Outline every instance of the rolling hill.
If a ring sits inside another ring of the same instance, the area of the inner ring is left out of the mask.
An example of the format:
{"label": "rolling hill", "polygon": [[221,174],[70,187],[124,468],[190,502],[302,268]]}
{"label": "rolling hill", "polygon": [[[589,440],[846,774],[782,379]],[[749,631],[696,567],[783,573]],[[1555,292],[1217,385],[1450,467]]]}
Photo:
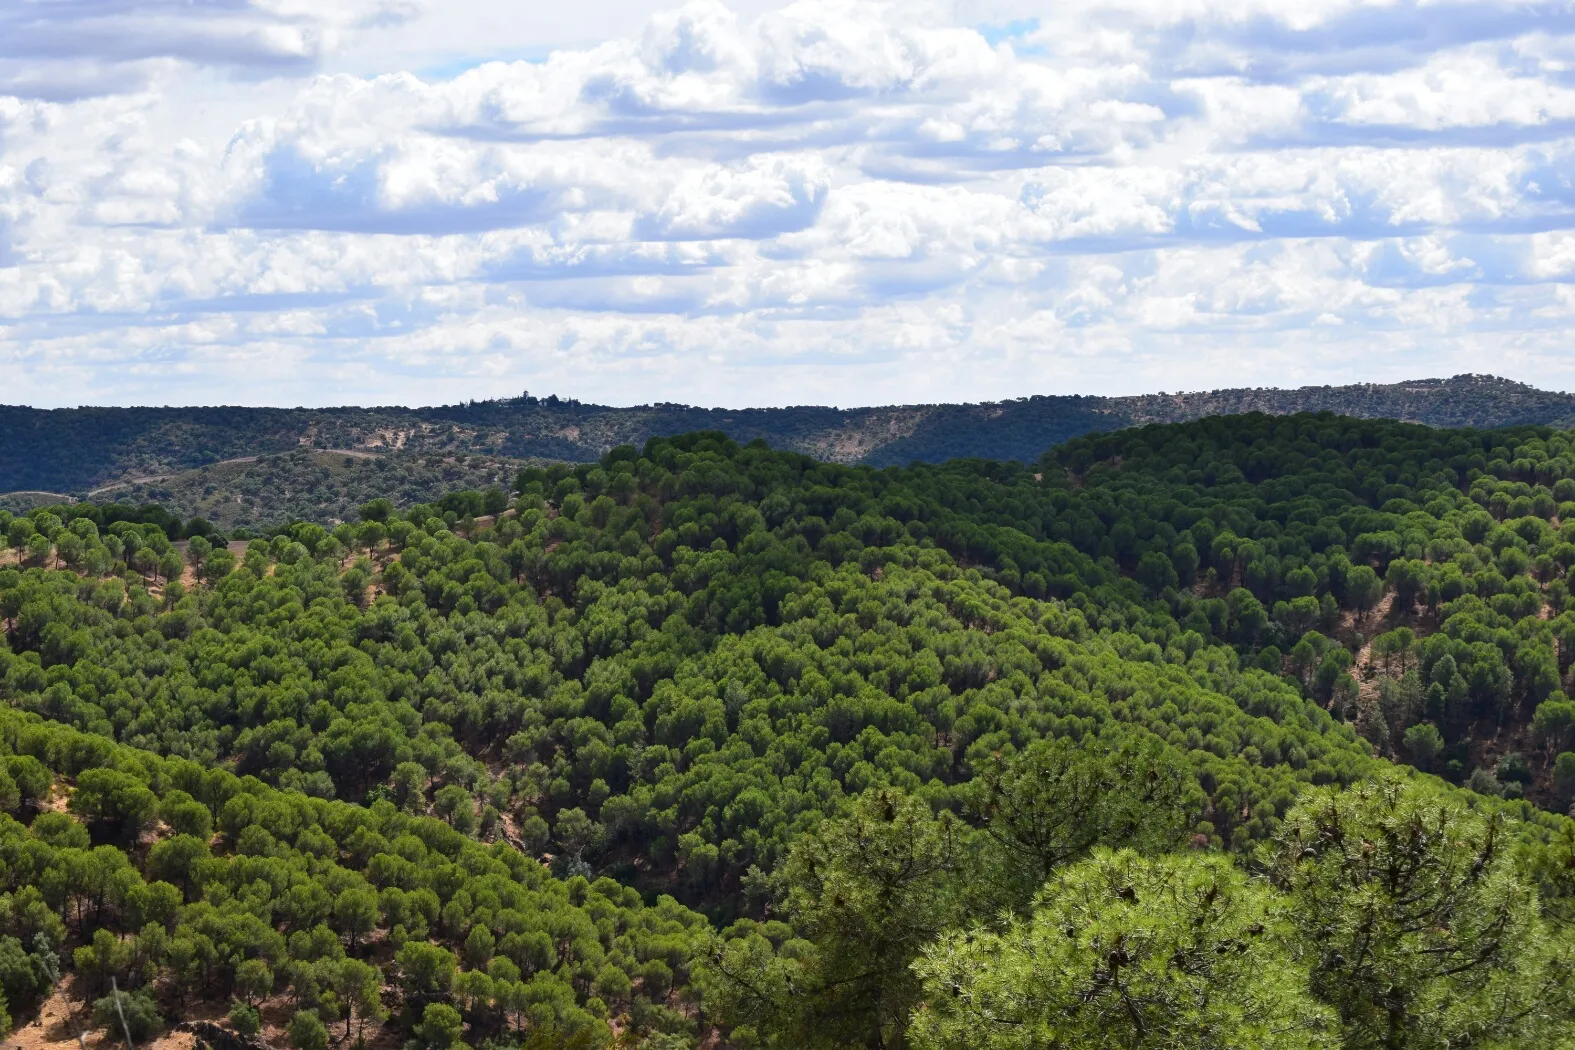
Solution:
{"label": "rolling hill", "polygon": [[1575,422],[1575,394],[1546,391],[1493,376],[1466,375],[1398,383],[1288,389],[1252,388],[1125,397],[1037,396],[993,403],[841,408],[706,409],[669,403],[612,408],[552,397],[529,397],[427,408],[84,408],[47,410],[0,405],[0,492],[32,490],[81,496],[114,483],[165,476],[223,461],[306,448],[380,454],[395,452],[589,462],[621,444],[641,445],[651,437],[715,429],[742,443],[761,438],[772,446],[829,461],[887,466],[969,457],[1030,462],[1046,449],[1077,436],[1155,422],[1182,422],[1207,416],[1255,411],[1278,415],[1306,411],[1329,411],[1360,418],[1388,418],[1437,426],[1492,427]]}
{"label": "rolling hill", "polygon": [[214,483],[291,498],[313,478],[316,498],[386,489],[332,531],[307,522],[228,546],[154,511],[85,502],[0,520],[0,1027],[28,1050],[71,1050],[70,1017],[94,1040],[173,1050],[172,1026],[223,1047],[545,1050],[1018,1050],[1029,1046],[1305,1050],[1568,1047],[1575,1044],[1575,642],[1575,434],[1546,427],[1440,428],[1322,413],[1226,416],[1081,436],[1027,463],[946,462],[872,471],[698,432],[615,449],[594,463],[521,468],[511,489],[397,507],[399,468],[494,470],[504,463],[408,450],[379,457],[297,451],[207,470]]}
{"label": "rolling hill", "polygon": [[517,470],[528,462],[486,455],[397,452],[382,454],[297,448],[291,451],[224,461],[162,477],[137,479],[96,489],[90,498],[138,506],[155,502],[183,518],[199,516],[226,532],[238,527],[264,527],[300,520],[333,523],[354,519],[357,506],[378,497],[388,498],[398,507],[436,500],[450,491],[510,486]]}

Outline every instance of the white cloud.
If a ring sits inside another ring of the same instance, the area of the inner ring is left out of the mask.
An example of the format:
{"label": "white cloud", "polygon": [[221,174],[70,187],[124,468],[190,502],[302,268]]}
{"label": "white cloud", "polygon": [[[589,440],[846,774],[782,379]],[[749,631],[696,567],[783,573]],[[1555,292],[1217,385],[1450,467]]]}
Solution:
{"label": "white cloud", "polygon": [[72,98],[120,92],[140,87],[173,61],[220,67],[252,75],[308,72],[340,43],[346,33],[414,16],[421,9],[418,0],[337,0],[328,4],[303,0],[219,0],[194,4],[186,0],[10,0],[0,11],[0,91],[50,98]]}
{"label": "white cloud", "polygon": [[1392,72],[1312,79],[1307,86],[1313,96],[1325,95],[1332,119],[1358,125],[1388,125],[1429,131],[1500,124],[1539,125],[1575,118],[1575,90],[1546,78],[1541,68],[1521,72],[1503,67],[1496,49],[1483,46],[1433,56],[1422,65]]}
{"label": "white cloud", "polygon": [[431,401],[547,388],[610,402],[859,403],[1386,378],[1488,368],[1546,384],[1575,384],[1559,335],[1572,313],[1575,130],[1575,23],[1558,6],[1470,3],[1081,0],[1045,12],[1023,2],[702,2],[645,13],[609,34],[604,13],[563,14],[564,47],[526,49],[501,16],[465,34],[491,0],[419,8],[402,0],[235,0],[197,5],[171,0],[22,0],[0,16],[0,337],[7,401]]}

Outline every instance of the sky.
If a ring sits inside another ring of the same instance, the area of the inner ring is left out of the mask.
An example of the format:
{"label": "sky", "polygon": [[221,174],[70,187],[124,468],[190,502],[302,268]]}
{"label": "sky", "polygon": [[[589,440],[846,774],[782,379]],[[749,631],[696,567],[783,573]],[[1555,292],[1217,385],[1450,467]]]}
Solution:
{"label": "sky", "polygon": [[0,4],[0,403],[54,407],[86,404],[421,405],[549,392],[601,404],[857,405],[1361,382],[1490,371],[1546,388],[1575,389],[1575,2],[1143,0],[840,2],[574,0],[7,0]]}

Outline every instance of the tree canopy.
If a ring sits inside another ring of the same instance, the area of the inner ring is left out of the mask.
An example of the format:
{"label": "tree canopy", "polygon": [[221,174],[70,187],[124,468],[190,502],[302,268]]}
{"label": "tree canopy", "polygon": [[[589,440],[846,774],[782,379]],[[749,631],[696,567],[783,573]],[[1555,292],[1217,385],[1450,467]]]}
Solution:
{"label": "tree canopy", "polygon": [[615,448],[595,463],[522,468],[512,490],[455,491],[430,504],[370,498],[347,523],[297,522],[231,546],[213,529],[160,512],[81,504],[0,517],[0,810],[0,984],[14,1018],[49,990],[52,955],[94,1004],[119,987],[151,1027],[201,1001],[302,1050],[390,1029],[422,1046],[849,1046],[1396,1047],[1554,1045],[1571,1036],[1572,829],[1575,628],[1566,578],[1575,542],[1575,443],[1548,428],[1461,432],[1309,415],[1236,417],[1078,438],[1028,466],[976,460],[880,469],[840,466],[705,432]]}

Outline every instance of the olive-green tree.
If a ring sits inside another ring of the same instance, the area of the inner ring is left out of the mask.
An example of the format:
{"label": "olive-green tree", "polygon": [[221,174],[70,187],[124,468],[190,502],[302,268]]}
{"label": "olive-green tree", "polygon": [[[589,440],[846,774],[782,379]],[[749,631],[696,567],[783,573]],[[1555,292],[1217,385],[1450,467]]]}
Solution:
{"label": "olive-green tree", "polygon": [[1081,857],[1097,845],[1130,845],[1149,853],[1176,846],[1187,827],[1187,784],[1179,758],[1151,738],[1131,735],[1112,743],[1096,739],[1039,739],[1008,759],[995,758],[984,765],[970,786],[970,809],[981,821],[993,846],[981,860],[980,879],[999,886],[996,905],[1024,907],[1057,868]]}
{"label": "olive-green tree", "polygon": [[1343,790],[1319,788],[1291,809],[1270,857],[1276,881],[1289,895],[1315,994],[1340,1012],[1348,1050],[1415,1050],[1467,1046],[1553,1046],[1575,1035],[1575,943],[1543,919],[1536,891],[1516,870],[1511,833],[1502,814],[1481,815],[1422,781],[1389,774]]}
{"label": "olive-green tree", "polygon": [[874,789],[860,797],[846,818],[827,821],[796,843],[779,876],[784,910],[798,935],[785,954],[771,952],[760,936],[737,938],[720,947],[711,967],[710,1000],[729,1023],[746,1025],[764,1044],[779,1047],[904,1047],[908,1016],[919,996],[918,978],[910,965],[929,941],[962,918],[964,889],[956,878],[963,861],[967,828],[947,812],[936,818],[925,803],[892,789]]}
{"label": "olive-green tree", "polygon": [[1281,905],[1266,886],[1251,881],[1224,856],[1193,854],[1144,858],[1132,850],[1101,850],[1055,875],[1042,890],[1030,919],[1013,921],[1003,930],[952,931],[928,948],[914,968],[923,980],[924,1000],[913,1019],[912,1042],[919,1050],[1025,1050],[1058,1047],[1096,1047],[1125,1050],[1309,1050],[1335,1047],[1335,1016],[1307,993],[1305,971],[1292,959]]}

